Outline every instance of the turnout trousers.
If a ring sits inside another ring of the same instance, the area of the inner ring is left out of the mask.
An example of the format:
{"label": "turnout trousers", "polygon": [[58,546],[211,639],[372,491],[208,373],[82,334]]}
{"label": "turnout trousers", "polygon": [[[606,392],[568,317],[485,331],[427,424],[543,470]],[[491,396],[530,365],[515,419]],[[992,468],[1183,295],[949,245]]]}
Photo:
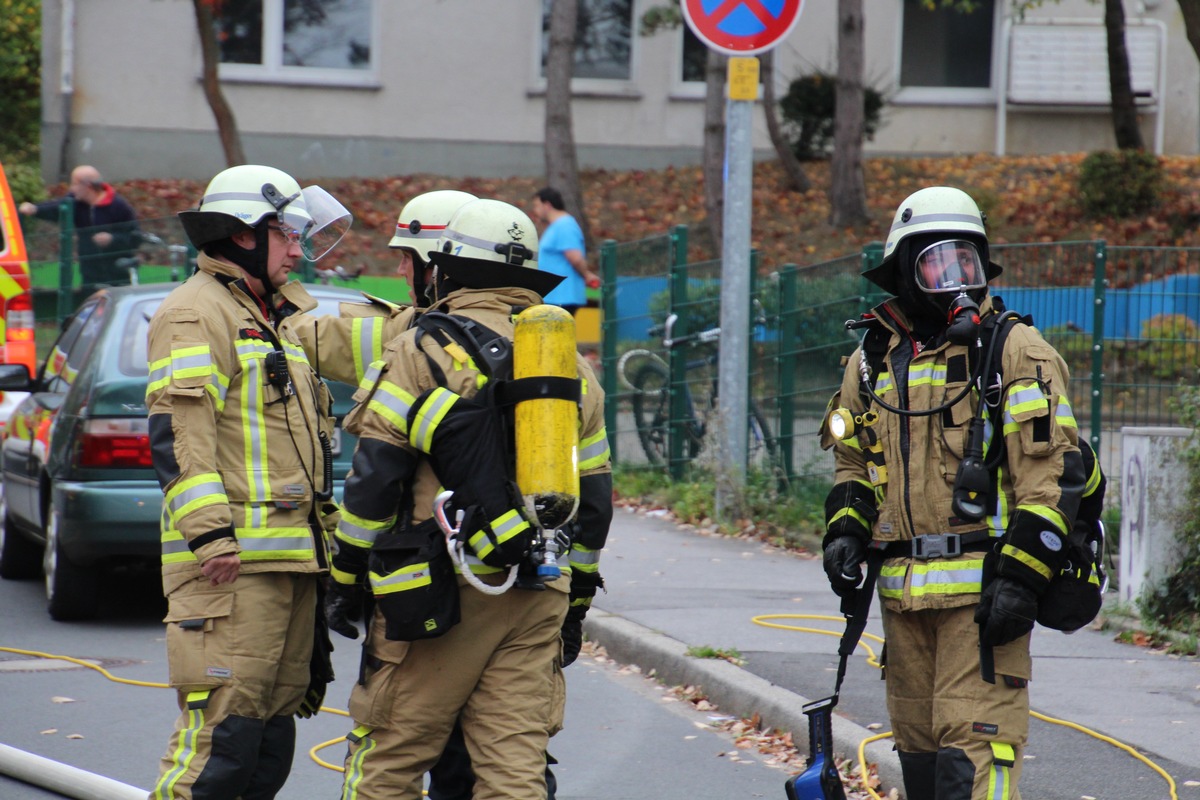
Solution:
{"label": "turnout trousers", "polygon": [[1029,700],[1027,684],[1032,670],[1028,635],[994,650],[996,682],[992,685],[981,679],[978,634],[973,604],[954,608],[899,612],[886,608],[882,617],[886,641],[886,687],[887,703],[908,797],[930,800],[1019,800],[1018,783],[1028,731]]}
{"label": "turnout trousers", "polygon": [[167,643],[171,685],[176,688],[181,712],[161,761],[160,776],[149,800],[271,800],[283,786],[291,770],[295,743],[295,714],[309,686],[318,575],[283,572],[242,573],[233,583],[212,587],[205,578],[181,586],[168,598]]}
{"label": "turnout trousers", "polygon": [[512,589],[499,596],[485,595],[459,578],[461,622],[441,637],[410,642],[383,642],[383,620],[378,610],[370,632],[371,642],[384,644],[368,647],[365,684],[353,688],[348,708],[356,726],[348,737],[342,800],[419,800],[423,778],[441,756],[458,718],[475,775],[474,800],[529,800],[546,797],[546,750],[549,733],[560,719],[565,686],[562,680],[560,630],[568,605],[567,594],[552,587],[540,592]]}

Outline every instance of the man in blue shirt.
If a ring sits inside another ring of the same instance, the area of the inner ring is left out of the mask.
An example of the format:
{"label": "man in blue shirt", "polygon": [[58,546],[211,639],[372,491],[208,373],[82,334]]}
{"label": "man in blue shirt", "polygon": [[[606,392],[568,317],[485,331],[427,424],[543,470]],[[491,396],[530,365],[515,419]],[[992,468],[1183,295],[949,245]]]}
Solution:
{"label": "man in blue shirt", "polygon": [[586,288],[600,286],[599,276],[590,270],[586,261],[584,236],[575,218],[566,211],[561,193],[556,188],[544,187],[534,194],[532,216],[546,226],[539,240],[538,269],[563,276],[564,280],[542,299],[548,304],[559,305],[574,314],[577,309],[587,304]]}

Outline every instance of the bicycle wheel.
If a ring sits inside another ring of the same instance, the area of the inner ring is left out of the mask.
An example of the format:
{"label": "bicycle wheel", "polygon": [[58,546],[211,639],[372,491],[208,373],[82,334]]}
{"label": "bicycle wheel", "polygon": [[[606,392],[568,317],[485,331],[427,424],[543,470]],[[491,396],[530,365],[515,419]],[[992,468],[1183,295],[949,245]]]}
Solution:
{"label": "bicycle wheel", "polygon": [[666,389],[669,383],[668,370],[664,367],[650,361],[638,367],[630,382],[633,389],[632,404],[634,420],[640,442],[650,464],[660,466],[666,464],[669,456],[667,448],[667,427],[669,420],[670,395]]}
{"label": "bicycle wheel", "polygon": [[[638,367],[631,381],[634,388],[632,399],[634,419],[640,442],[649,462],[653,465],[660,466],[667,464],[670,457],[668,449],[668,429],[670,421],[670,407],[669,374],[666,366],[655,362],[649,362]],[[685,458],[691,460],[697,455],[702,439],[702,429],[697,429],[694,421],[684,427],[685,443]]]}

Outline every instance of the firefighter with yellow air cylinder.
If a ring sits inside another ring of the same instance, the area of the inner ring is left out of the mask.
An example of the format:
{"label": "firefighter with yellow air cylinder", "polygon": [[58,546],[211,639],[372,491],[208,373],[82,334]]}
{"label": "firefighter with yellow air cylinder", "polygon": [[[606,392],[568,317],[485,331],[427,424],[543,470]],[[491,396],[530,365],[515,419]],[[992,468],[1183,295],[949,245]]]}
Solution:
{"label": "firefighter with yellow air cylinder", "polygon": [[458,208],[431,253],[433,302],[412,329],[386,345],[381,359],[369,367],[345,426],[360,438],[345,489],[327,612],[331,628],[354,639],[354,620],[366,600],[369,614],[361,675],[349,702],[355,728],[348,737],[344,798],[419,798],[423,775],[435,764],[459,718],[476,778],[475,799],[546,797],[546,743],[561,723],[565,689],[560,669],[579,654],[582,620],[601,581],[597,567],[611,519],[611,478],[601,390],[586,361],[574,353],[573,324],[565,313],[540,302],[560,278],[536,269],[537,232],[527,215],[508,203],[477,199]]}

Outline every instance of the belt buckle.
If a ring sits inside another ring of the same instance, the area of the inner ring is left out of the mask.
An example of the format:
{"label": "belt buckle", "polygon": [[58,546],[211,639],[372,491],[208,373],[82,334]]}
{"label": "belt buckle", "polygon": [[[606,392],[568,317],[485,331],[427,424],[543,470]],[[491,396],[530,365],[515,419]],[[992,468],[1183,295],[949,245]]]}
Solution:
{"label": "belt buckle", "polygon": [[912,557],[919,560],[928,560],[936,558],[957,556],[961,554],[961,540],[959,534],[929,534],[913,538]]}

